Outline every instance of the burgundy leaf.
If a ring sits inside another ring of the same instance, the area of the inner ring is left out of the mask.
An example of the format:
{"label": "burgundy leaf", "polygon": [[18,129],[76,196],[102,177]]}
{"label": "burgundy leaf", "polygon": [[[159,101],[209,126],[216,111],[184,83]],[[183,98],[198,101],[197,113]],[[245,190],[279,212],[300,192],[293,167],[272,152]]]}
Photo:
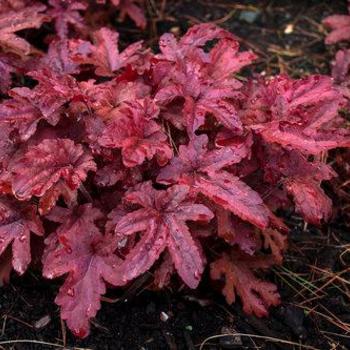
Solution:
{"label": "burgundy leaf", "polygon": [[232,212],[241,218],[250,222],[259,227],[263,228],[267,227],[269,220],[269,211],[258,194],[238,178],[225,171],[221,170],[224,167],[240,162],[248,153],[249,149],[244,142],[233,147],[224,147],[218,150],[207,151],[207,146],[208,138],[204,134],[193,139],[188,146],[180,146],[179,151],[179,156],[171,160],[170,164],[162,169],[157,179],[158,182],[166,184],[173,183],[180,183],[190,185],[197,191],[203,194],[220,206]]}
{"label": "burgundy leaf", "polygon": [[17,130],[19,134],[20,139],[24,141],[28,140],[36,132],[39,121],[44,120],[53,126],[57,125],[60,119],[64,104],[70,101],[75,95],[75,82],[73,78],[69,76],[62,76],[52,71],[44,69],[29,73],[28,74],[40,82],[33,90],[26,87],[14,88],[9,93],[14,99],[8,100],[0,105],[0,111],[2,112],[0,124],[9,124],[13,130]]}
{"label": "burgundy leaf", "polygon": [[282,182],[286,191],[293,196],[297,211],[301,214],[306,221],[315,224],[319,224],[322,220],[326,221],[331,217],[332,207],[331,201],[320,187],[322,181],[326,180],[330,180],[336,175],[333,169],[328,165],[315,160],[311,161],[297,151],[289,151],[268,147],[268,151],[265,155],[265,162],[264,167],[266,180],[272,183]]}
{"label": "burgundy leaf", "polygon": [[272,264],[268,257],[258,257],[247,255],[237,250],[233,250],[231,255],[225,254],[220,258],[211,264],[211,278],[218,281],[221,277],[225,277],[225,285],[223,289],[223,293],[226,299],[229,304],[233,303],[236,299],[236,295],[240,296],[243,306],[243,310],[248,314],[253,314],[259,317],[267,316],[269,307],[278,305],[281,301],[275,285],[269,282],[262,281],[255,276],[253,271],[257,269],[265,269],[271,266]]}
{"label": "burgundy leaf", "polygon": [[12,266],[19,274],[23,274],[31,261],[30,232],[40,236],[45,233],[40,220],[36,212],[35,206],[25,203],[19,203],[14,200],[2,197],[0,201],[0,255],[4,253],[7,247],[12,243]]}
{"label": "burgundy leaf", "polygon": [[157,118],[159,110],[155,104],[151,100],[145,99],[145,100],[127,104],[123,107],[113,113],[113,118],[108,123],[106,128],[103,132],[99,142],[102,146],[112,148],[121,148],[122,152],[123,162],[126,167],[133,167],[143,163],[146,159],[151,160],[155,155],[159,165],[164,165],[172,156],[172,151],[167,142],[167,137],[160,126],[153,119]]}
{"label": "burgundy leaf", "polygon": [[102,76],[113,76],[119,70],[134,62],[139,57],[135,54],[140,51],[142,47],[142,42],[137,42],[127,47],[124,51],[120,53],[118,47],[119,33],[106,28],[102,28],[93,33],[93,37],[94,45],[91,46],[89,55],[85,59],[85,63],[93,64],[96,68],[95,74]]}
{"label": "burgundy leaf", "polygon": [[336,55],[333,63],[332,72],[332,76],[336,83],[340,85],[341,91],[346,98],[350,101],[350,49],[346,50],[339,50]]}
{"label": "burgundy leaf", "polygon": [[116,270],[119,260],[114,254],[103,249],[104,238],[94,222],[104,216],[100,211],[89,204],[85,204],[73,210],[56,207],[47,217],[50,220],[61,223],[58,229],[45,240],[46,246],[43,258],[43,275],[51,279],[68,274],[64,283],[60,289],[55,301],[61,308],[61,318],[66,320],[68,326],[76,336],[85,337],[89,334],[89,320],[95,316],[100,307],[100,298],[106,291],[106,282],[116,285],[121,284]]}
{"label": "burgundy leaf", "polygon": [[142,4],[144,0],[112,0],[112,3],[119,7],[120,13],[120,14],[119,18],[122,22],[126,16],[130,17],[140,29],[145,29],[147,24],[146,17],[145,17],[143,9],[140,7],[138,3]]}
{"label": "burgundy leaf", "polygon": [[298,149],[307,154],[317,154],[336,147],[347,147],[350,143],[349,133],[345,129],[339,128],[338,124],[331,124],[338,121],[338,111],[342,103],[342,97],[338,90],[333,86],[330,78],[323,76],[312,76],[298,80],[293,80],[285,76],[279,76],[268,81],[252,82],[247,90],[245,103],[240,113],[243,123],[259,134],[269,143],[277,143],[289,149]]}
{"label": "burgundy leaf", "polygon": [[[190,137],[204,123],[206,115],[212,115],[227,128],[237,131],[242,131],[242,126],[234,105],[229,99],[236,99],[240,96],[238,90],[242,85],[233,75],[238,72],[242,67],[249,64],[255,59],[255,55],[251,53],[238,53],[239,45],[230,33],[211,24],[204,24],[193,27],[177,42],[173,35],[169,34],[163,35],[160,40],[160,46],[162,53],[159,57],[162,61],[154,67],[153,74],[159,88],[155,97],[156,101],[165,108],[176,98],[182,97],[185,101],[182,111],[180,124],[186,127]],[[219,39],[217,44],[207,55],[202,48],[208,40]],[[170,61],[175,61],[174,64],[165,64],[164,59]]]}
{"label": "burgundy leaf", "polygon": [[38,208],[40,215],[46,215],[53,208],[60,197],[62,196],[65,202],[68,207],[74,207],[77,203],[77,191],[72,189],[66,184],[64,180],[59,180],[55,185],[48,189],[40,199],[39,202],[39,208]]}
{"label": "burgundy leaf", "polygon": [[156,288],[158,289],[162,289],[170,284],[171,278],[175,271],[175,268],[171,258],[171,255],[169,253],[165,253],[163,260],[160,265],[156,270],[154,274],[154,279],[153,283]]}
{"label": "burgundy leaf", "polygon": [[51,42],[48,49],[48,53],[42,58],[41,62],[42,66],[41,69],[48,67],[55,72],[62,75],[69,74],[74,74],[79,73],[79,64],[74,61],[74,55],[77,55],[77,46],[72,47],[72,43],[66,39],[58,39]]}
{"label": "burgundy leaf", "polygon": [[319,186],[318,184],[314,182],[309,179],[301,179],[295,178],[287,182],[286,186],[289,193],[293,195],[297,211],[304,217],[306,221],[316,225],[320,224],[321,220],[327,221],[331,217],[332,211],[332,202],[330,199]]}
{"label": "burgundy leaf", "polygon": [[[334,44],[340,41],[350,40],[350,15],[331,15],[324,19],[322,22],[325,26],[331,29],[331,32],[326,36],[325,43],[329,45],[330,44]],[[349,13],[350,11],[350,5],[349,7]]]}
{"label": "burgundy leaf", "polygon": [[49,0],[49,4],[53,7],[47,12],[55,21],[55,26],[56,32],[59,38],[63,39],[68,37],[69,29],[68,25],[70,25],[80,32],[87,31],[87,29],[81,16],[79,11],[86,10],[87,6],[84,2],[80,1],[66,0]]}
{"label": "burgundy leaf", "polygon": [[50,17],[41,13],[46,9],[45,5],[40,4],[36,5],[32,5],[16,11],[15,10],[2,13],[0,13],[0,47],[7,51],[10,51],[21,56],[28,55],[33,52],[36,50],[24,39],[16,35],[15,33],[22,30],[30,28],[39,28],[43,22],[48,21]]}
{"label": "burgundy leaf", "polygon": [[223,238],[226,242],[233,246],[236,245],[244,252],[250,255],[254,254],[258,247],[258,239],[256,232],[254,232],[254,228],[245,222],[240,220],[237,218],[232,216],[231,211],[223,210],[218,206],[215,212],[217,221],[217,230],[218,236]]}
{"label": "burgundy leaf", "polygon": [[178,42],[173,34],[167,33],[161,36],[159,45],[162,53],[159,58],[175,61],[178,59],[182,59],[194,51],[198,52],[200,56],[205,56],[204,50],[201,49],[206,43],[215,39],[229,39],[234,40],[234,35],[223,29],[211,23],[205,23],[197,25],[190,28],[184,36],[179,40]]}
{"label": "burgundy leaf", "polygon": [[13,176],[12,185],[13,192],[18,199],[22,200],[29,199],[33,196],[41,197],[54,186],[58,185],[61,178],[71,190],[76,190],[86,178],[88,171],[94,171],[96,166],[90,154],[84,150],[81,145],[75,145],[73,141],[66,139],[47,139],[35,146],[31,146],[24,154],[17,157],[10,163],[9,168]]}
{"label": "burgundy leaf", "polygon": [[13,55],[6,54],[0,54],[0,92],[2,93],[6,93],[9,88],[10,88],[12,81],[11,73],[17,73],[19,69],[22,65],[20,61]]}
{"label": "burgundy leaf", "polygon": [[140,231],[144,232],[140,240],[126,257],[121,267],[121,275],[125,282],[135,278],[149,269],[159,257],[162,252],[167,249],[178,273],[182,279],[189,287],[194,288],[198,285],[205,263],[200,247],[192,237],[186,222],[187,220],[206,222],[210,221],[213,216],[212,212],[202,204],[194,204],[190,194],[190,187],[182,185],[174,185],[166,191],[157,191],[153,189],[150,181],[136,186],[135,191],[126,194],[125,201],[140,205],[142,208],[124,216],[116,223],[115,232],[117,236],[123,237]]}

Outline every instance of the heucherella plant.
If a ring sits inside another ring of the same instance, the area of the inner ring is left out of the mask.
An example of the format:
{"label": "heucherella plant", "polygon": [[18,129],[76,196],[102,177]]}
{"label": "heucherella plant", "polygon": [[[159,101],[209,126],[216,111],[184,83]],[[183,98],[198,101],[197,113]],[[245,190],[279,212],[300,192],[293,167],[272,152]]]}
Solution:
{"label": "heucherella plant", "polygon": [[349,15],[338,14],[329,16],[323,20],[323,24],[327,27],[331,29],[330,33],[326,36],[325,43],[329,45],[330,44],[334,44],[341,41],[350,41],[350,3],[348,0],[348,9]]}
{"label": "heucherella plant", "polygon": [[[282,262],[287,245],[288,228],[277,215],[277,209],[293,208],[309,223],[319,225],[332,217],[332,203],[322,187],[322,182],[332,179],[336,174],[323,160],[325,152],[338,147],[350,147],[350,133],[339,113],[348,90],[340,90],[328,76],[312,75],[298,80],[284,75],[239,79],[239,72],[257,59],[254,53],[241,50],[234,35],[212,24],[194,25],[181,39],[167,33],[161,37],[157,54],[138,41],[121,50],[118,45],[119,33],[110,27],[94,28],[84,18],[96,5],[79,1],[50,0],[47,5],[25,1],[1,1],[0,11],[0,218],[1,279],[6,281],[11,270],[23,275],[34,257],[42,258],[42,275],[50,280],[61,276],[64,280],[55,301],[60,307],[62,318],[76,336],[87,337],[91,318],[95,317],[107,287],[123,287],[149,270],[154,271],[154,286],[161,289],[177,277],[190,288],[196,288],[207,270],[215,283],[221,284],[228,304],[240,298],[246,313],[266,316],[270,307],[280,302],[277,286],[259,278],[259,272]],[[122,16],[128,14],[141,28],[146,25],[138,2],[129,0],[110,1],[119,6]],[[47,36],[48,49],[43,51],[16,33],[30,28],[36,28]],[[52,33],[46,33],[43,23],[51,24]],[[346,53],[336,59],[348,63]],[[215,257],[209,248],[215,243]]]}
{"label": "heucherella plant", "polygon": [[[332,64],[332,76],[335,82],[339,87],[344,96],[347,101],[347,107],[350,108],[350,49],[340,49],[336,54],[334,61]],[[323,20],[323,24],[327,27],[331,29],[331,32],[326,36],[325,41],[326,45],[335,44],[339,42],[350,41],[350,15],[336,15],[331,15]],[[350,0],[348,3],[348,10],[350,14]]]}

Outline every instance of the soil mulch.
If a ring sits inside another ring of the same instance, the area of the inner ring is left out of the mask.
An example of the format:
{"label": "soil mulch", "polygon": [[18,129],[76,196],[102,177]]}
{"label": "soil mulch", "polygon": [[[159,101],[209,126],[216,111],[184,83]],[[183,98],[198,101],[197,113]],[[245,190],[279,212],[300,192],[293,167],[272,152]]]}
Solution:
{"label": "soil mulch", "polygon": [[[283,266],[277,268],[265,277],[278,284],[283,304],[272,310],[269,318],[263,319],[245,315],[242,311],[239,302],[231,306],[226,304],[215,286],[204,280],[197,292],[182,288],[153,293],[146,289],[151,276],[145,276],[135,282],[121,295],[110,289],[97,317],[93,322],[90,336],[83,340],[76,340],[60,321],[58,308],[53,302],[61,281],[48,282],[42,279],[34,269],[21,278],[14,276],[9,285],[2,288],[0,298],[0,349],[32,350],[57,349],[128,349],[162,350],[199,349],[201,344],[205,350],[232,349],[350,349],[350,267],[350,237],[344,213],[338,209],[332,223],[319,229],[305,225],[302,220],[290,213],[285,213],[286,221],[292,229],[290,237],[290,247]],[[257,63],[257,70],[266,74],[287,73],[294,77],[315,73],[328,73],[330,63],[336,48],[326,48],[323,43],[325,30],[320,24],[321,20],[329,14],[346,13],[346,1],[284,1],[171,0],[166,1],[147,0],[147,10],[150,21],[148,30],[140,33],[132,23],[117,24],[124,44],[141,38],[155,49],[159,35],[167,31],[182,34],[190,25],[204,21],[213,21],[235,33],[240,38],[243,47],[254,50],[260,57]],[[338,198],[334,197],[335,208],[344,204]],[[222,336],[233,332],[235,336]],[[208,339],[205,343],[206,337],[221,336]]]}

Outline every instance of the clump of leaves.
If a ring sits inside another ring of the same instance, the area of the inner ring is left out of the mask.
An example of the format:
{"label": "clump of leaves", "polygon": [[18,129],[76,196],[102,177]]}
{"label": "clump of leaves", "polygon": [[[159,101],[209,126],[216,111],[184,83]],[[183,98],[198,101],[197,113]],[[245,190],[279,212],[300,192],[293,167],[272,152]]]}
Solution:
{"label": "clump of leaves", "polygon": [[[350,146],[350,135],[337,111],[343,106],[343,95],[329,77],[317,75],[298,80],[283,76],[238,80],[235,74],[257,58],[252,52],[241,51],[234,35],[212,24],[195,25],[181,39],[166,33],[160,39],[160,53],[154,53],[139,41],[119,51],[117,32],[109,27],[95,28],[85,20],[92,9],[83,2],[51,0],[47,6],[20,1],[2,1],[0,16],[0,89],[3,95],[0,105],[0,251],[3,261],[0,276],[6,281],[10,267],[20,274],[26,272],[32,257],[42,255],[43,276],[49,279],[64,276],[65,280],[56,298],[62,317],[76,336],[85,337],[89,331],[89,321],[96,315],[107,286],[121,288],[150,269],[155,273],[154,286],[165,287],[177,274],[189,288],[196,288],[208,266],[213,280],[223,284],[223,293],[230,304],[239,296],[247,313],[265,316],[270,306],[277,305],[280,300],[276,286],[259,278],[259,271],[281,263],[286,249],[288,229],[275,210],[294,208],[308,222],[318,225],[332,217],[332,204],[321,185],[335,176],[335,171],[321,159],[329,149]],[[52,22],[52,33],[47,33],[48,49],[43,53],[16,33],[28,28],[38,28],[43,22]],[[144,27],[135,0],[111,1]],[[22,79],[22,86],[12,87],[12,76]],[[31,243],[31,234],[38,236]]]}
{"label": "clump of leaves", "polygon": [[[332,76],[334,79],[336,84],[338,84],[341,91],[348,102],[347,107],[350,107],[350,49],[340,49],[336,54],[334,61],[332,64]],[[328,17],[323,20],[323,24],[331,29],[331,32],[326,36],[325,41],[326,45],[334,44],[345,41],[350,41],[350,15],[333,15]],[[348,10],[350,14],[350,1],[348,1]]]}
{"label": "clump of leaves", "polygon": [[326,44],[334,44],[341,41],[350,41],[350,3],[349,1],[348,8],[349,15],[343,15],[339,14],[333,15],[327,17],[323,20],[323,24],[327,27],[331,29],[331,32],[327,35],[325,40]]}
{"label": "clump of leaves", "polygon": [[336,84],[338,84],[340,89],[344,96],[348,101],[350,107],[350,49],[345,49],[343,50],[339,50],[336,54],[335,59],[333,63],[332,70],[332,76]]}

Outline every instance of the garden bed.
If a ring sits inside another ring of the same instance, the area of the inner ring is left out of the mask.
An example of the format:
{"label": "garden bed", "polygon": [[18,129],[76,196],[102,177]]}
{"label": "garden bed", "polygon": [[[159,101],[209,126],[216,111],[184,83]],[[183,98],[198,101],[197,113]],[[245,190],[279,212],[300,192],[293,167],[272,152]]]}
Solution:
{"label": "garden bed", "polygon": [[[267,277],[278,285],[282,300],[281,306],[272,309],[269,318],[261,319],[243,314],[239,302],[229,307],[214,285],[205,278],[196,292],[185,288],[153,292],[147,290],[151,276],[146,275],[133,282],[123,294],[117,294],[113,289],[109,290],[101,309],[92,324],[90,336],[83,340],[75,339],[60,320],[58,307],[53,302],[61,281],[47,283],[33,267],[23,278],[13,277],[10,284],[2,288],[0,299],[0,348],[22,350],[39,349],[78,348],[99,350],[108,349],[199,349],[202,343],[204,349],[350,349],[349,259],[350,237],[345,214],[339,209],[330,224],[318,229],[306,224],[298,217],[290,213],[283,213],[292,232],[289,237],[290,245],[283,266],[275,268]],[[189,26],[204,21],[213,21],[238,36],[244,48],[253,50],[259,57],[256,64],[259,71],[265,74],[287,73],[294,78],[315,73],[328,73],[335,48],[324,46],[325,29],[320,23],[327,15],[346,12],[346,1],[223,1],[146,1],[149,21],[148,30],[140,31],[131,23],[118,25],[122,46],[141,38],[149,45],[156,48],[159,37],[163,32],[184,33]],[[235,336],[206,339],[210,337],[228,333],[240,333]],[[332,197],[338,207],[342,202],[336,197]]]}

